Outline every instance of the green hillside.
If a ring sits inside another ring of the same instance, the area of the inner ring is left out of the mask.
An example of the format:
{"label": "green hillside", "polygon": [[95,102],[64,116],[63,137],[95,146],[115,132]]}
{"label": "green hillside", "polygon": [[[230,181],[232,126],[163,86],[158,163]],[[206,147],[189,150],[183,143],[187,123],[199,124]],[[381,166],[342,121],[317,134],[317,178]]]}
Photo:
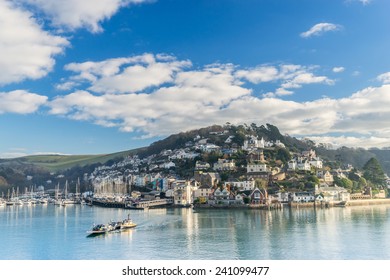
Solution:
{"label": "green hillside", "polygon": [[110,154],[90,155],[36,155],[23,157],[7,160],[3,160],[3,164],[15,166],[29,166],[33,165],[39,167],[48,171],[54,172],[69,169],[76,166],[82,166],[99,163],[103,164],[108,161],[117,159],[125,157],[130,154],[133,154],[138,152],[143,149],[134,149]]}

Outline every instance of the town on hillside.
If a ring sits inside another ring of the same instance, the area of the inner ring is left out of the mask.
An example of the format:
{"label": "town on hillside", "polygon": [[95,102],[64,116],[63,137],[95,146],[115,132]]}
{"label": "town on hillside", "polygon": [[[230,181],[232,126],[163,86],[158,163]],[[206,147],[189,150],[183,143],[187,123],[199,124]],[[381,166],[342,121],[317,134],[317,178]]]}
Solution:
{"label": "town on hillside", "polygon": [[[355,204],[362,201],[379,202],[387,198],[390,181],[375,157],[371,158],[359,169],[350,164],[323,158],[317,154],[316,149],[320,149],[324,146],[306,145],[304,141],[281,135],[276,127],[270,125],[258,127],[254,124],[247,126],[235,126],[228,124],[224,126],[215,126],[170,136],[166,139],[155,143],[138,153],[129,153],[126,157],[97,165],[87,173],[74,172],[83,179],[72,180],[69,175],[51,173],[50,177],[46,182],[46,186],[31,187],[23,193],[23,201],[30,202],[33,196],[50,198],[58,203],[80,201],[82,191],[88,203],[111,207],[125,207],[137,209],[149,207],[169,205],[180,207],[194,206],[207,208],[226,207],[279,208],[285,205],[311,206],[316,205],[325,206]],[[0,199],[1,203],[22,203],[18,198],[18,188],[8,191],[6,198]],[[27,176],[27,181],[31,181],[34,176]],[[71,190],[73,185],[77,186],[72,194]],[[59,187],[60,181],[65,186]]]}
{"label": "town on hillside", "polygon": [[[266,140],[253,134],[243,135],[241,143],[235,141],[237,136],[233,135],[228,130],[208,131],[210,137],[196,135],[182,147],[174,149],[165,149],[157,154],[153,154],[141,159],[138,155],[130,155],[123,160],[110,166],[101,166],[95,169],[89,178],[93,185],[95,201],[104,201],[106,206],[110,200],[137,208],[150,206],[145,201],[165,201],[161,202],[183,207],[193,205],[199,207],[279,207],[283,205],[345,205],[350,202],[357,201],[387,198],[389,181],[375,158],[370,160],[361,171],[350,165],[333,167],[332,163],[326,162],[317,155],[314,149],[290,152],[281,139]],[[212,139],[219,139],[217,144]]]}

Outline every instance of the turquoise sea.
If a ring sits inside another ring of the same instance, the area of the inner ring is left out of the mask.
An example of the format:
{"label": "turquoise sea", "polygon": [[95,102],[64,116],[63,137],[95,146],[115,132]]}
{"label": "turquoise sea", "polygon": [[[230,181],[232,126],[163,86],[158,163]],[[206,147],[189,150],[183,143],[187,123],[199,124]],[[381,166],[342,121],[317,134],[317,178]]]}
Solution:
{"label": "turquoise sea", "polygon": [[[83,205],[56,206],[51,204],[30,206],[0,206],[0,237],[1,247],[0,260],[103,260],[158,259],[162,260],[177,259],[185,260],[189,259],[294,260],[331,260],[390,259],[390,206],[358,206],[342,208],[316,209],[308,208],[267,211],[263,210],[202,210],[194,211],[190,209],[151,209],[143,211],[94,207]],[[138,225],[136,228],[122,232],[114,232],[88,239],[86,233],[94,223],[106,223],[112,220],[122,220],[129,214]]]}

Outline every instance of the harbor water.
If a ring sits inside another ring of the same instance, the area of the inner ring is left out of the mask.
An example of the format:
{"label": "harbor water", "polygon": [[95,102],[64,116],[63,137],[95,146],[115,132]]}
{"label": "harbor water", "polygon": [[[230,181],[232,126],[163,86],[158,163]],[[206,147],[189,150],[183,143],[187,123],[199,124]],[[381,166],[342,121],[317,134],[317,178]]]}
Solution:
{"label": "harbor water", "polygon": [[[0,206],[0,233],[1,247],[0,260],[130,260],[157,259],[162,260],[179,259],[183,260],[194,259],[210,260],[227,259],[254,260],[359,260],[363,259],[376,260],[390,260],[390,205],[359,206],[340,208],[318,209],[311,208],[274,210],[210,210],[205,209],[199,210],[172,208],[152,209],[141,211],[137,210],[115,209],[83,205],[56,206],[51,204],[28,206]],[[138,227],[120,232],[112,232],[88,239],[86,232],[92,228],[93,224],[107,223],[111,220],[123,220],[129,214]]]}

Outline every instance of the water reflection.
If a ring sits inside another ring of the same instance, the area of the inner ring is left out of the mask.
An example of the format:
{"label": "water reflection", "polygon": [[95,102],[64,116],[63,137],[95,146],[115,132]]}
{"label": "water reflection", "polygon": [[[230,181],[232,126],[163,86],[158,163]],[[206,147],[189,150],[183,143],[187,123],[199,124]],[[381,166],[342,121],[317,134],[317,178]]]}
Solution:
{"label": "water reflection", "polygon": [[[390,232],[389,206],[369,206],[323,209],[302,208],[271,211],[255,210],[200,210],[194,213],[192,209],[153,209],[142,211],[134,211],[123,209],[111,209],[78,205],[69,205],[65,207],[49,205],[38,205],[34,206],[17,206],[0,208],[0,239],[5,240],[0,258],[5,259],[223,259],[390,259],[390,245],[387,236]],[[92,238],[86,238],[86,233],[94,223],[106,223],[112,220],[123,220],[129,213],[138,227],[121,232],[115,232]]]}

